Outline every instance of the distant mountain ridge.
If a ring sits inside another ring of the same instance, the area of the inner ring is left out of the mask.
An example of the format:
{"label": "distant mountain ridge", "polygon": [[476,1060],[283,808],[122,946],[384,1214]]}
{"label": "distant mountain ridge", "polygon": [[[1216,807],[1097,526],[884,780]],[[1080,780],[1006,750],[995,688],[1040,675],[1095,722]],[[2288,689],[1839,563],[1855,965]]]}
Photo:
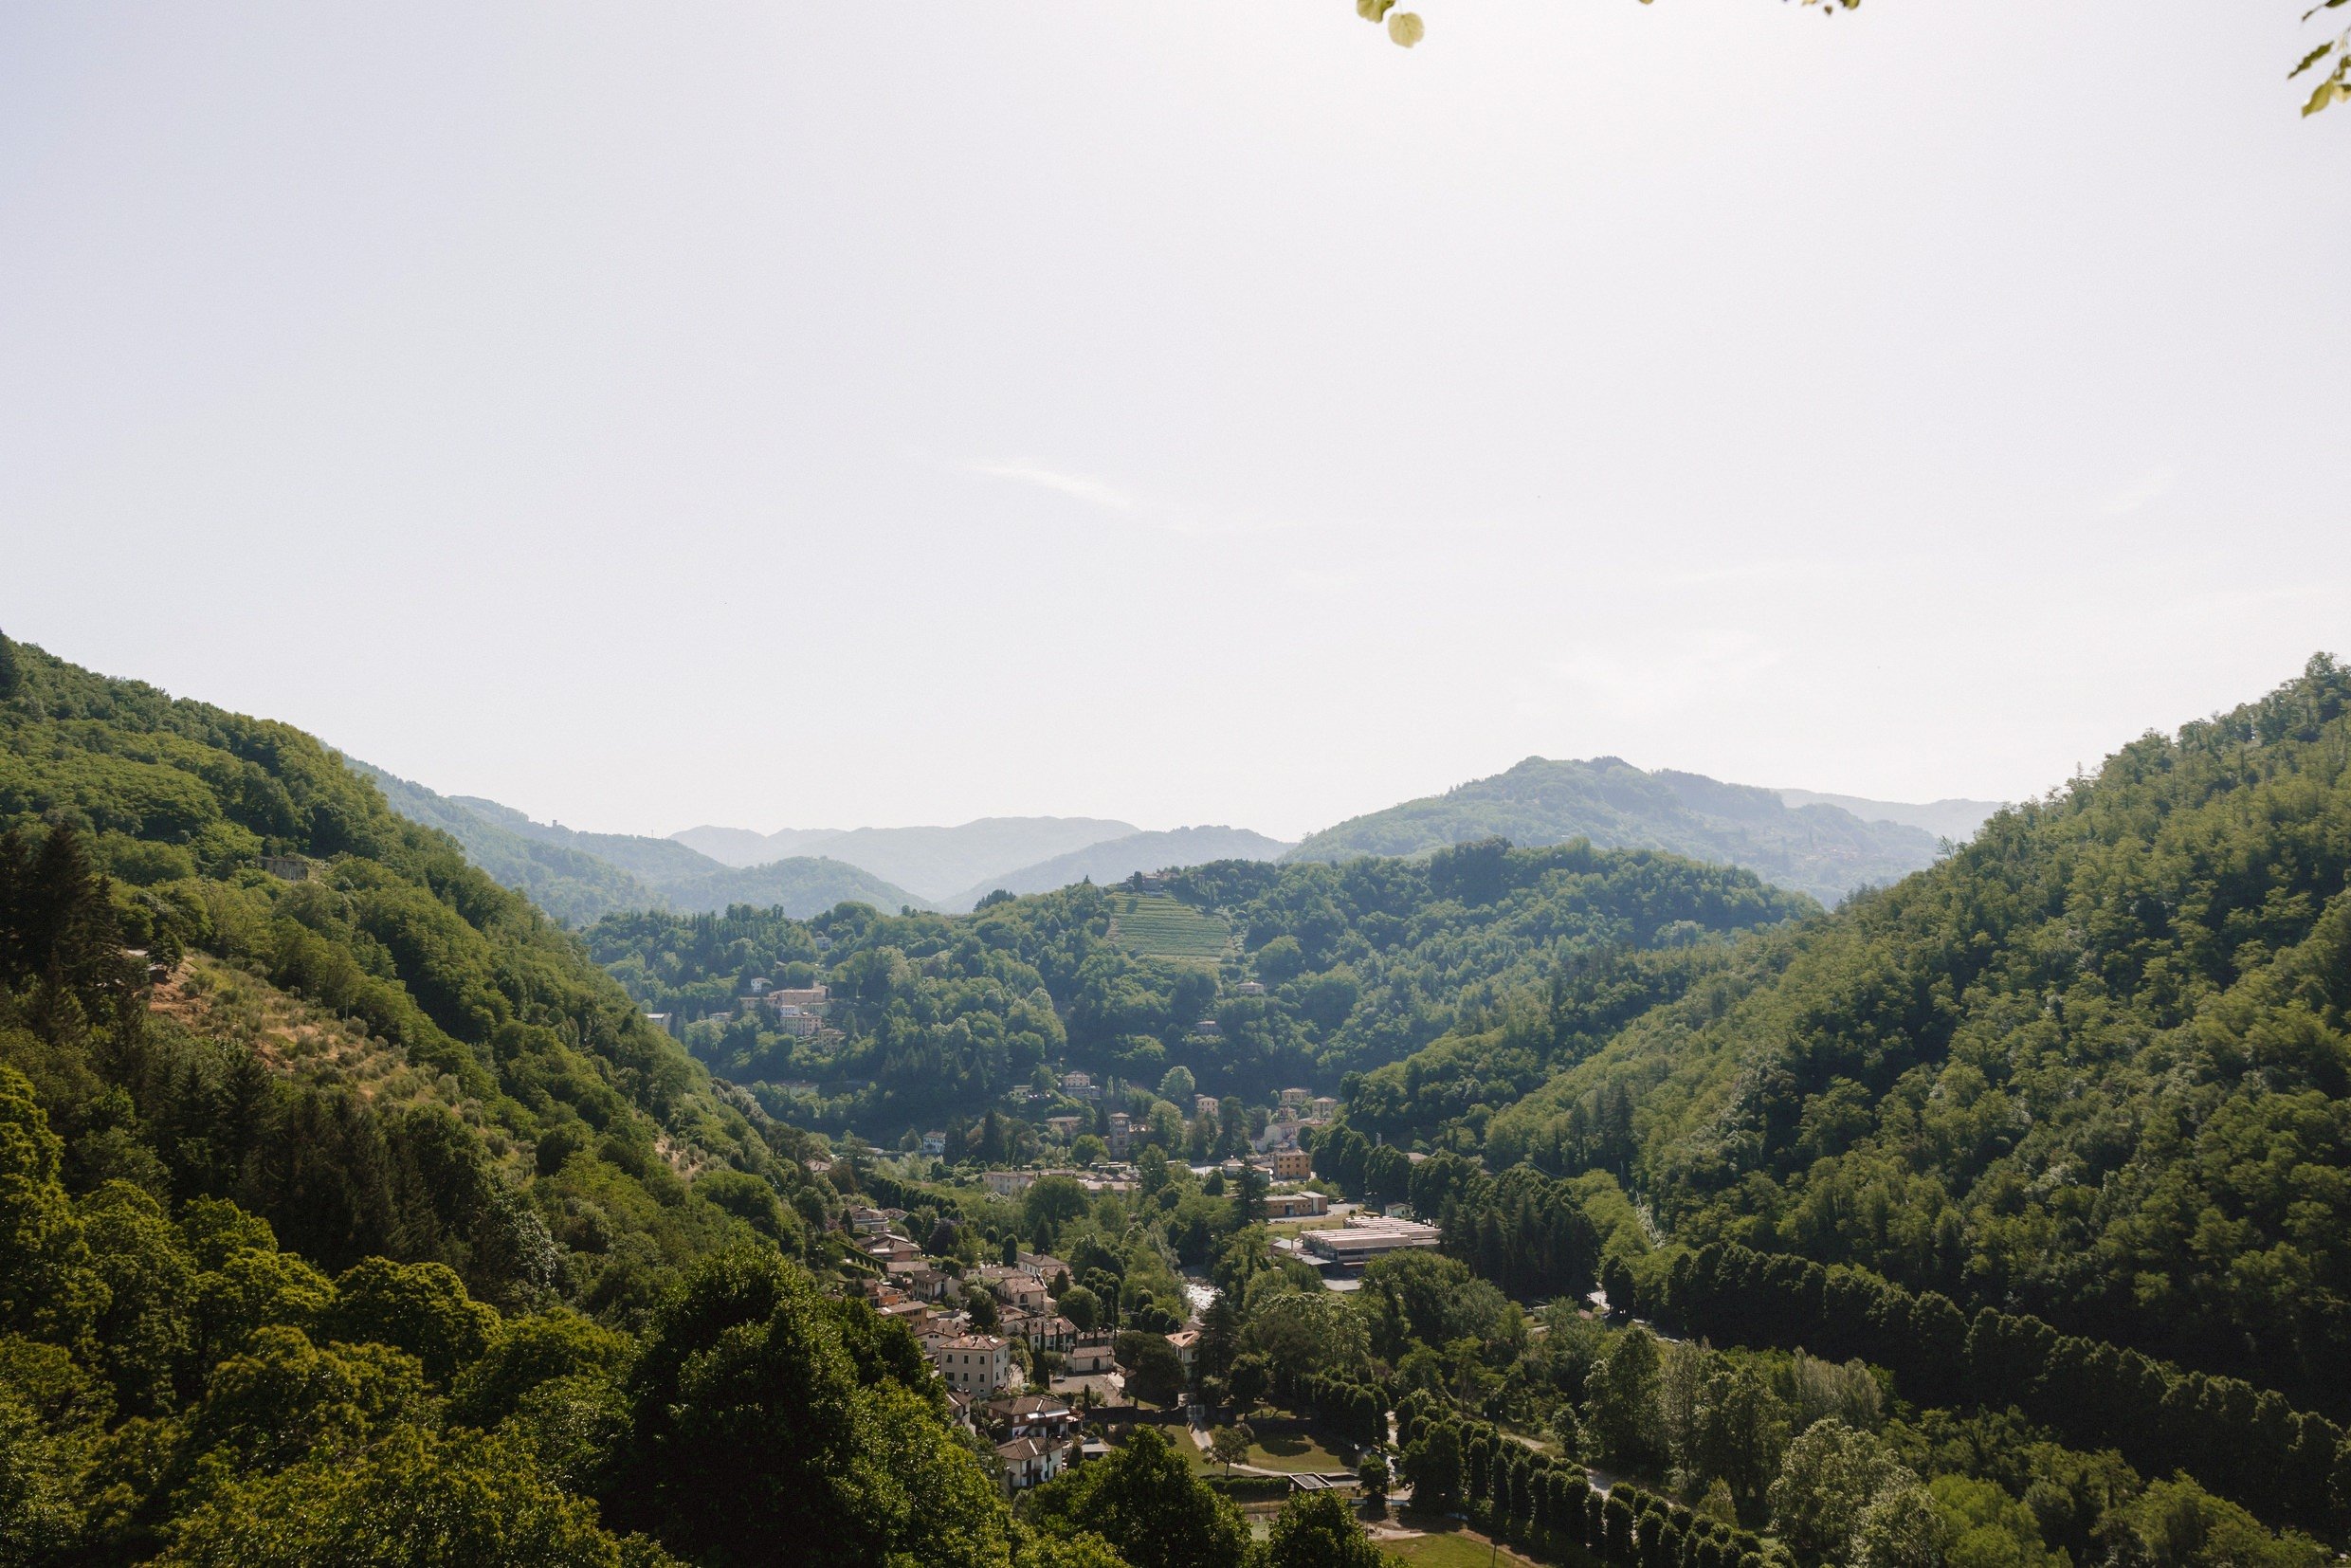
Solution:
{"label": "distant mountain ridge", "polygon": [[1782,789],[1776,792],[1788,806],[1799,808],[1819,804],[1838,808],[1867,822],[1890,822],[1916,828],[1957,844],[1971,840],[1982,825],[2006,803],[1951,797],[1924,803],[1900,803],[1795,789]]}
{"label": "distant mountain ridge", "polygon": [[950,910],[968,909],[989,892],[999,890],[1021,894],[1048,892],[1084,881],[1105,884],[1121,881],[1135,874],[1231,860],[1272,862],[1280,859],[1295,846],[1250,830],[1218,825],[1181,828],[1170,830],[1139,832],[1090,846],[982,882],[941,903]]}
{"label": "distant mountain ridge", "polygon": [[728,866],[675,840],[633,835],[588,833],[536,821],[521,811],[481,797],[447,796],[355,759],[347,766],[379,786],[395,813],[451,834],[477,866],[501,884],[521,892],[559,921],[578,925],[617,911],[664,909],[685,913],[717,912],[736,903],[781,907],[796,918],[807,918],[845,902],[864,903],[890,912],[928,903],[858,866],[823,857],[793,857],[747,867]]}
{"label": "distant mountain ridge", "polygon": [[1891,820],[1867,820],[1834,804],[1790,805],[1780,791],[1732,784],[1672,770],[1644,771],[1615,757],[1584,760],[1526,759],[1500,775],[1355,818],[1308,836],[1286,859],[1338,861],[1367,855],[1413,855],[1495,834],[1530,848],[1583,837],[1603,848],[1650,848],[1751,869],[1767,880],[1833,904],[1860,886],[1888,884],[1934,863],[1940,851],[1937,833]]}
{"label": "distant mountain ridge", "polygon": [[818,854],[853,866],[934,902],[949,905],[969,887],[985,893],[996,879],[1095,845],[1137,835],[1141,830],[1130,822],[1081,817],[984,817],[955,826],[802,830],[789,829],[767,834],[734,828],[701,826],[671,835],[674,842],[728,866],[747,866],[785,857]]}
{"label": "distant mountain ridge", "polygon": [[1996,806],[1959,798],[1919,804],[1737,785],[1673,770],[1644,771],[1613,757],[1563,762],[1530,757],[1505,773],[1337,824],[1296,845],[1221,824],[1147,832],[1118,819],[1041,816],[979,818],[955,827],[752,830],[704,825],[665,837],[576,831],[479,796],[447,796],[357,762],[402,815],[452,833],[483,869],[571,924],[624,910],[717,911],[735,903],[779,907],[801,919],[845,901],[963,912],[992,890],[1034,894],[1086,881],[1111,884],[1134,874],[1225,861],[1339,860],[1366,855],[1412,855],[1495,834],[1530,848],[1584,837],[1602,848],[1652,848],[1739,866],[1832,904],[1858,886],[1891,883],[1936,861],[1941,840],[1965,841]]}

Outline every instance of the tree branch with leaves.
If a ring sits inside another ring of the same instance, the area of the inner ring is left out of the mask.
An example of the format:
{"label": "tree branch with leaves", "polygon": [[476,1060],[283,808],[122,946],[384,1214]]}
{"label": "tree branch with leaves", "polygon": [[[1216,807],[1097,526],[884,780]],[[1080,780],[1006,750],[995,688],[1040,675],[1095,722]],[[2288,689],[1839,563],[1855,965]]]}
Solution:
{"label": "tree branch with leaves", "polygon": [[[2322,72],[2301,112],[2306,118],[2337,102],[2351,101],[2351,27],[2312,47],[2288,75],[2289,82],[2316,70]],[[1407,48],[1416,46],[1426,36],[1426,26],[1417,12],[1394,9],[1395,0],[1356,0],[1357,14],[1366,21],[1385,24],[1391,42]],[[1800,0],[1801,5],[1819,8],[1825,15],[1857,9],[1862,0]],[[2322,0],[2301,18],[2305,26],[2321,13],[2351,4],[2351,0]]]}

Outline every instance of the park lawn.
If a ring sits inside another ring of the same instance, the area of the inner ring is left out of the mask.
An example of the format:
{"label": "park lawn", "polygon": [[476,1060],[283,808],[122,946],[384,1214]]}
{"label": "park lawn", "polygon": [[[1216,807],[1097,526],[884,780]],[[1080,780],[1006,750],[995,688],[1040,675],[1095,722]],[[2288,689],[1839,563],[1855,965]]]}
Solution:
{"label": "park lawn", "polygon": [[1418,1568],[1488,1568],[1489,1563],[1513,1568],[1538,1568],[1528,1559],[1504,1547],[1498,1551],[1488,1539],[1465,1527],[1448,1524],[1440,1532],[1399,1540],[1382,1540],[1376,1543],[1385,1556]]}
{"label": "park lawn", "polygon": [[1307,1433],[1285,1433],[1263,1438],[1252,1444],[1245,1462],[1264,1469],[1294,1473],[1352,1471],[1355,1467]]}

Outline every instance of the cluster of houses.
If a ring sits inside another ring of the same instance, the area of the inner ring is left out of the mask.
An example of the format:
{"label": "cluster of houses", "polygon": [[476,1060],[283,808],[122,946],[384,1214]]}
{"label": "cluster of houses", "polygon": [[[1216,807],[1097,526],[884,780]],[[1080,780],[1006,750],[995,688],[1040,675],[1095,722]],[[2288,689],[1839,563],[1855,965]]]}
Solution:
{"label": "cluster of houses", "polygon": [[[1083,1456],[1078,1415],[1066,1398],[1025,1392],[1027,1380],[1012,1345],[1025,1342],[1032,1358],[1049,1351],[1059,1358],[1066,1375],[1081,1377],[1110,1372],[1114,1366],[1112,1335],[1085,1335],[1053,1308],[1053,1283],[1067,1276],[1066,1265],[1048,1254],[1021,1251],[1013,1265],[990,1265],[955,1273],[895,1229],[906,1216],[896,1209],[852,1208],[847,1216],[862,1251],[881,1271],[864,1282],[863,1292],[879,1312],[904,1323],[941,1379],[957,1420],[993,1440],[1008,1487],[1017,1491],[1051,1479]],[[984,1285],[997,1304],[995,1331],[980,1332],[959,1303],[960,1289]]]}
{"label": "cluster of houses", "polygon": [[[1064,1167],[990,1170],[981,1174],[982,1184],[995,1196],[1016,1200],[1040,1179],[1057,1176],[1071,1178],[1089,1194],[1134,1192],[1139,1184],[1134,1173],[1126,1167],[1112,1166],[1087,1170]],[[1225,1161],[1221,1168],[1229,1179],[1247,1168],[1256,1169],[1271,1185],[1304,1182],[1311,1175],[1309,1157],[1303,1150],[1284,1148],[1246,1160],[1237,1158]],[[1303,1191],[1270,1192],[1263,1200],[1267,1219],[1284,1220],[1321,1216],[1328,1212],[1328,1200],[1322,1193]],[[1205,1177],[1220,1166],[1194,1167],[1194,1174]]]}
{"label": "cluster of houses", "polygon": [[772,1016],[772,1022],[777,1032],[797,1038],[812,1038],[821,1031],[829,1004],[829,988],[823,985],[805,987],[775,987],[763,980],[754,980],[752,993]]}
{"label": "cluster of houses", "polygon": [[[1251,1137],[1251,1153],[1264,1158],[1287,1151],[1298,1158],[1300,1179],[1304,1176],[1302,1134],[1329,1125],[1340,1106],[1334,1097],[1314,1095],[1305,1088],[1283,1089],[1263,1131]],[[1066,1143],[1088,1132],[1100,1131],[1112,1160],[1125,1160],[1134,1151],[1135,1140],[1143,1129],[1128,1112],[1115,1111],[1099,1120],[1086,1114],[1060,1114],[1044,1117],[1043,1124],[1056,1138]],[[1073,1070],[1061,1075],[1060,1098],[1084,1103],[1100,1103],[1105,1090],[1087,1071]],[[921,1153],[935,1158],[946,1155],[946,1135],[934,1131],[921,1136]],[[1221,1103],[1213,1095],[1196,1094],[1191,1112],[1194,1117],[1218,1115]],[[1016,1087],[1007,1098],[1030,1102],[1050,1098],[1042,1090]]]}
{"label": "cluster of houses", "polygon": [[769,1025],[781,1034],[796,1038],[812,1039],[827,1031],[826,1017],[831,1002],[828,986],[781,987],[761,976],[750,982],[748,1002],[739,997],[690,1020],[667,1012],[647,1012],[644,1015],[652,1026],[673,1036],[681,1036],[685,1023],[715,1019],[723,1024],[745,1006],[766,1012]]}

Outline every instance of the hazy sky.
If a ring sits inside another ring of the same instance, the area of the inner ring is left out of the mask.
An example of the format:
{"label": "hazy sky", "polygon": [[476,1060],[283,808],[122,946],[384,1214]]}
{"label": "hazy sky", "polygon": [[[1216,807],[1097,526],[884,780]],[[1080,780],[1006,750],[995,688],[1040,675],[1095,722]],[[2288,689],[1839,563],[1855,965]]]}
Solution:
{"label": "hazy sky", "polygon": [[2321,647],[2350,655],[2351,109],[2298,119],[2299,0],[1878,0],[1841,17],[1759,0],[1421,0],[1430,39],[1408,54],[1336,0],[970,5],[469,4],[11,6],[0,17],[0,629],[83,664],[301,725],[398,774],[599,830],[890,824],[1048,811],[1298,831],[1541,756],[1613,755],[1741,780],[1904,798],[2033,793],[2127,738],[2258,695]]}

